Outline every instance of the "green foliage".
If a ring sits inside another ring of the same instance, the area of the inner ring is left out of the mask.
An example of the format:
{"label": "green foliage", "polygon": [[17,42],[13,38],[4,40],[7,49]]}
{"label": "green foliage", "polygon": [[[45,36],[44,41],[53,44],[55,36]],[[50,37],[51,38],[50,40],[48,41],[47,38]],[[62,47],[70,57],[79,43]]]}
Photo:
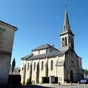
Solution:
{"label": "green foliage", "polygon": [[82,69],[82,73],[88,75],[88,70],[86,69]]}
{"label": "green foliage", "polygon": [[30,77],[28,80],[27,78],[27,83],[25,84],[29,85],[27,84],[32,84],[31,79]]}

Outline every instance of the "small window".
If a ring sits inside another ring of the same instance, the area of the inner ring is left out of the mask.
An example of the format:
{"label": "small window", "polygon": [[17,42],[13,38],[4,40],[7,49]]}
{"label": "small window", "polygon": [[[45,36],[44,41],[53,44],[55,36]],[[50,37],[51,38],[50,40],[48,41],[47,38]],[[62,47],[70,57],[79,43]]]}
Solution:
{"label": "small window", "polygon": [[53,70],[53,60],[51,60],[51,70]]}
{"label": "small window", "polygon": [[65,36],[65,46],[67,46],[67,38]]}
{"label": "small window", "polygon": [[42,60],[41,66],[41,70],[43,70],[43,69],[44,64]]}

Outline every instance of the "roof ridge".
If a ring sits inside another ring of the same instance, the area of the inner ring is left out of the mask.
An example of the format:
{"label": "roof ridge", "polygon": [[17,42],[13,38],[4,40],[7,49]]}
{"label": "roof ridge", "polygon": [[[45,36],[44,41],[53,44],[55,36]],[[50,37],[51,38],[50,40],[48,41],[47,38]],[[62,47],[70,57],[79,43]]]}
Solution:
{"label": "roof ridge", "polygon": [[33,49],[32,51],[40,50],[46,48],[53,47],[51,48],[57,49],[51,45],[47,43],[40,46],[38,46],[38,47]]}

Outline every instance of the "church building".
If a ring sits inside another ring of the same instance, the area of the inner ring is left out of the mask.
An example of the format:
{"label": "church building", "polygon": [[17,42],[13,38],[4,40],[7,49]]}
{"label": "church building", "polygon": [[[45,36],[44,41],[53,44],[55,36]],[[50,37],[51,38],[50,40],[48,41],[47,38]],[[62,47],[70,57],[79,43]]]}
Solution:
{"label": "church building", "polygon": [[74,49],[74,34],[71,29],[69,21],[68,13],[67,10],[65,10],[64,23],[62,32],[60,34],[61,46],[61,50],[59,50],[52,45],[48,44],[45,44],[38,47],[32,50],[32,53],[28,55],[23,57],[24,58],[21,58],[22,63],[21,72],[21,80],[22,84],[26,84],[27,80],[30,78],[32,83],[36,83],[34,84],[41,83],[49,83],[49,82],[53,83],[57,82],[56,83],[75,82],[78,82],[80,80],[82,72],[81,73],[82,69],[82,63],[81,59],[82,60],[76,53]]}

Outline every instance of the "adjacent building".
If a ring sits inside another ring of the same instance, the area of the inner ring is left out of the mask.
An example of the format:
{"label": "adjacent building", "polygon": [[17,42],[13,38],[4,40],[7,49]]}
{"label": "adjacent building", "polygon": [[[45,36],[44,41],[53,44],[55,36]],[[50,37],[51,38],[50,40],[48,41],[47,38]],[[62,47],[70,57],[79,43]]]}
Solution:
{"label": "adjacent building", "polygon": [[11,71],[12,69],[12,67],[10,67],[9,75],[20,75],[20,67],[15,67],[13,72]]}
{"label": "adjacent building", "polygon": [[9,24],[2,21],[0,21],[0,84],[2,85],[6,85],[8,82],[8,77],[10,68],[10,64],[12,52],[14,38],[14,34],[17,29],[17,28]]}
{"label": "adjacent building", "polygon": [[78,82],[80,80],[81,76],[82,72],[81,74],[82,68],[82,60],[76,53],[74,49],[74,34],[71,29],[69,21],[69,19],[68,14],[66,9],[65,12],[64,23],[62,32],[60,34],[61,46],[61,50],[56,49],[53,45],[47,44],[42,45],[32,50],[32,53],[28,55],[23,57],[24,58],[21,58],[22,63],[21,72],[21,80],[22,84],[26,84],[27,80],[28,79],[30,78],[33,84],[34,83],[45,83],[49,82],[49,80],[53,79],[53,82],[61,83],[70,82],[70,81],[73,82]]}

